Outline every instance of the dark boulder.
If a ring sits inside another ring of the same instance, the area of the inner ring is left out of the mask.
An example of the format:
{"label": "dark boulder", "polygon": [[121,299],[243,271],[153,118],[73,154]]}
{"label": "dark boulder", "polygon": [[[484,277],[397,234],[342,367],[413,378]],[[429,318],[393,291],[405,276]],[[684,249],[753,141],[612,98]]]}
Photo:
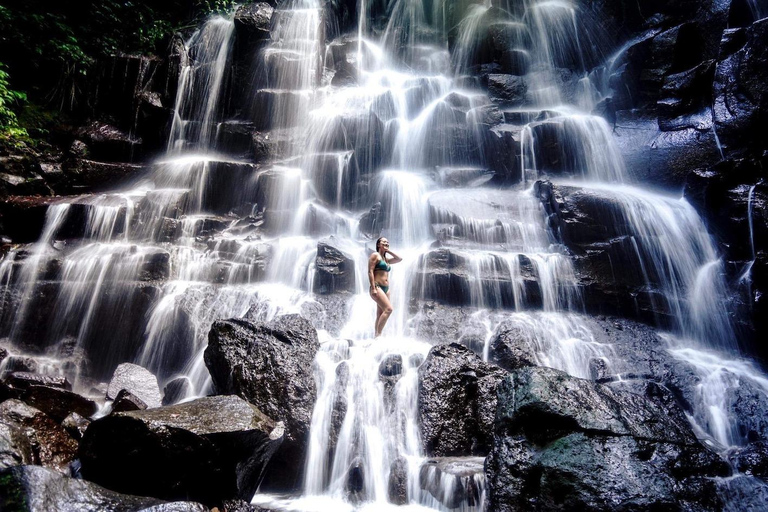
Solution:
{"label": "dark boulder", "polygon": [[121,389],[117,396],[112,403],[112,412],[116,413],[119,412],[126,412],[144,410],[148,408],[147,404],[144,401],[125,389]]}
{"label": "dark boulder", "polygon": [[486,78],[489,97],[496,103],[505,106],[520,106],[525,100],[528,88],[524,77],[516,75],[506,74],[489,74]]}
{"label": "dark boulder", "polygon": [[142,401],[149,407],[159,407],[162,403],[162,396],[159,389],[157,379],[151,372],[140,366],[130,363],[122,363],[115,370],[107,390],[106,398],[112,400],[116,399],[121,390],[126,390]]}
{"label": "dark boulder", "polygon": [[320,294],[329,294],[342,291],[351,292],[355,291],[355,264],[353,259],[337,247],[337,240],[333,237],[319,241],[315,263],[315,277],[313,285],[314,292]]}
{"label": "dark boulder", "polygon": [[242,5],[237,9],[234,19],[235,28],[238,38],[242,38],[250,40],[265,40],[270,38],[271,21],[274,9],[271,5],[265,2],[259,2]]}
{"label": "dark boulder", "polygon": [[695,510],[719,510],[722,504],[714,491],[713,476],[727,476],[730,472],[729,465],[699,443],[688,424],[675,421],[656,403],[633,393],[613,389],[548,368],[526,368],[512,373],[499,386],[493,451],[486,464],[492,511],[508,511],[534,507],[538,510],[591,509],[598,510],[676,508]]}
{"label": "dark boulder", "polygon": [[5,383],[17,389],[27,389],[33,386],[43,386],[53,388],[57,388],[71,391],[72,387],[71,384],[65,377],[39,374],[30,372],[11,372],[6,375],[4,379]]}
{"label": "dark boulder", "polygon": [[526,333],[525,329],[520,326],[511,325],[507,326],[502,325],[498,328],[491,342],[490,360],[505,370],[514,370],[531,366],[538,366],[534,349]]}
{"label": "dark boulder", "polygon": [[250,499],[261,481],[265,465],[283,439],[283,427],[240,398],[232,396],[217,396],[203,398],[179,405],[113,414],[92,422],[81,441],[79,453],[83,477],[117,491],[166,499],[191,498],[212,506],[228,498]]}
{"label": "dark boulder", "polygon": [[[16,399],[8,399],[0,404],[0,423],[20,429],[27,438],[32,451],[32,463],[37,464],[67,473],[69,463],[75,459],[78,447],[76,441],[68,434],[66,430],[42,412]],[[16,444],[19,448],[23,453],[22,445]]]}
{"label": "dark boulder", "polygon": [[76,393],[61,388],[37,385],[31,385],[22,389],[15,389],[11,387],[16,398],[42,411],[56,421],[61,421],[73,412],[85,417],[89,417],[96,413],[98,409],[96,402]]}
{"label": "dark boulder", "polygon": [[205,351],[204,358],[217,393],[238,394],[278,421],[284,421],[286,426],[286,441],[274,458],[264,485],[282,488],[291,488],[298,485],[306,451],[311,418],[317,392],[312,368],[315,355],[319,347],[317,332],[309,321],[298,315],[286,315],[265,323],[255,323],[234,319],[214,322],[209,335],[209,344]]}
{"label": "dark boulder", "polygon": [[133,496],[117,493],[85,480],[70,478],[45,468],[34,466],[19,466],[0,471],[0,509],[9,511],[56,512],[76,511],[81,512],[205,512],[209,509],[198,503],[188,502],[177,502],[167,503],[153,498]]}
{"label": "dark boulder", "polygon": [[504,370],[484,362],[474,353],[462,345],[453,343],[433,347],[419,370],[419,424],[425,452],[431,456],[485,455],[491,450],[493,422],[496,408],[496,387],[506,374]]}

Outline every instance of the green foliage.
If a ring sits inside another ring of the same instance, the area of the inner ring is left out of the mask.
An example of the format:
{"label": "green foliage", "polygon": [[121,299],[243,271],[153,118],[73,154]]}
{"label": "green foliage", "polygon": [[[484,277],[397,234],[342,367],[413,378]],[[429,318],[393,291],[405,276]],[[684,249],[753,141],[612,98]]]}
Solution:
{"label": "green foliage", "polygon": [[26,131],[19,126],[16,111],[27,99],[26,94],[22,92],[10,89],[9,76],[5,69],[5,65],[0,62],[0,136],[15,136],[26,135]]}
{"label": "green foliage", "polygon": [[207,15],[232,10],[235,4],[232,0],[67,0],[5,0],[0,7],[0,62],[6,63],[16,89],[27,91],[31,102],[40,103],[61,111],[74,112],[81,106],[88,89],[87,77],[92,73],[95,62],[100,58],[118,53],[163,54],[174,31],[194,25]]}

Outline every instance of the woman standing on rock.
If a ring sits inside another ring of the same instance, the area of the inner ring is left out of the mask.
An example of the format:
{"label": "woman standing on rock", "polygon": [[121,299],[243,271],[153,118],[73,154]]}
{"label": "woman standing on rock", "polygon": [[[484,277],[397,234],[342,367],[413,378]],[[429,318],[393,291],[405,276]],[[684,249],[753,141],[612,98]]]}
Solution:
{"label": "woman standing on rock", "polygon": [[403,260],[389,249],[389,243],[386,238],[382,237],[376,241],[376,251],[369,257],[368,264],[368,273],[370,285],[370,295],[377,305],[377,313],[375,325],[375,337],[379,337],[393,310],[390,300],[389,285],[389,273],[391,269],[391,264],[399,263]]}

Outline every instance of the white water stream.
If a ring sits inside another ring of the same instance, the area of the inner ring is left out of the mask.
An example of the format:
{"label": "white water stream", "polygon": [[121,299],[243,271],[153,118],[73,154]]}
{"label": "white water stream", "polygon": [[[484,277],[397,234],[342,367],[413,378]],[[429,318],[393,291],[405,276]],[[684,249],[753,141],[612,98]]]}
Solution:
{"label": "white water stream", "polygon": [[[559,181],[584,188],[615,202],[644,270],[673,319],[670,354],[693,365],[701,377],[692,422],[724,448],[746,442],[735,430],[727,390],[746,379],[768,394],[768,380],[753,366],[739,359],[725,301],[727,294],[718,253],[699,216],[684,199],[670,198],[633,185],[606,121],[590,114],[597,88],[585,74],[578,10],[571,2],[526,0],[522,16],[504,22],[519,35],[512,50],[525,53],[530,69],[526,105],[503,110],[520,139],[522,184],[514,189],[491,188],[483,178],[485,163],[478,147],[479,111],[491,103],[485,92],[462,81],[485,33],[488,5],[470,5],[449,59],[445,21],[447,0],[426,13],[418,0],[394,0],[381,32],[366,15],[360,17],[355,48],[356,85],[331,86],[325,74],[324,10],[318,0],[292,0],[275,10],[272,41],[253,60],[265,79],[244,111],[269,112],[273,136],[288,133],[274,160],[259,166],[231,158],[216,139],[223,117],[225,79],[230,68],[234,25],[231,19],[214,18],[189,38],[166,158],[156,163],[148,178],[128,191],[50,206],[42,239],[30,248],[25,260],[14,250],[0,263],[0,286],[21,295],[21,307],[7,333],[11,343],[21,340],[35,318],[27,311],[49,265],[60,260],[61,287],[52,299],[56,315],[39,329],[51,347],[69,335],[100,356],[102,381],[119,361],[132,360],[155,371],[164,383],[180,375],[191,383],[189,398],[210,392],[210,380],[202,359],[212,321],[233,316],[265,321],[287,312],[332,314],[313,292],[317,241],[330,235],[355,264],[355,284],[339,329],[321,329],[322,346],[313,367],[318,389],[302,498],[256,495],[254,503],[290,510],[377,510],[391,506],[388,487],[392,464],[405,460],[409,508],[482,510],[486,483],[481,463],[469,458],[438,466],[426,465],[417,425],[418,368],[431,345],[417,338],[409,301],[443,294],[431,281],[429,264],[444,249],[463,264],[467,294],[463,306],[473,308],[486,333],[480,354],[488,360],[490,338],[502,321],[524,332],[539,362],[588,379],[590,361],[601,357],[610,366],[616,356],[611,346],[596,342],[587,322],[571,256],[547,226],[545,210],[530,189],[531,182],[556,171],[578,181]],[[404,261],[390,273],[395,312],[382,338],[372,341],[375,306],[367,295],[366,259],[373,246],[358,224],[374,203],[381,203],[380,229]],[[85,232],[65,251],[53,247],[71,209],[85,210]],[[567,96],[553,73],[566,62],[574,63],[584,76]],[[394,356],[402,362],[402,375],[392,387],[380,380],[379,365]],[[334,447],[330,445],[335,401],[343,394],[347,406]],[[150,305],[131,335],[127,324],[148,300]],[[362,482],[352,497],[348,484],[352,469]],[[374,12],[374,0],[360,0],[359,12]],[[115,334],[112,342],[104,342],[106,318]],[[457,488],[472,499],[454,503]],[[552,139],[559,142],[557,159],[550,152]]]}

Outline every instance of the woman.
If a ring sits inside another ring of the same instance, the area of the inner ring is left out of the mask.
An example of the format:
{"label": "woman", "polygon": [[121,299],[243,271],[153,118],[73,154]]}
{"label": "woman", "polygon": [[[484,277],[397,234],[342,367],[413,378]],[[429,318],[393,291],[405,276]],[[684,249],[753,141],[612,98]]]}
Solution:
{"label": "woman", "polygon": [[377,304],[377,315],[375,325],[375,337],[379,337],[385,325],[393,310],[390,300],[389,285],[389,273],[391,269],[391,265],[403,261],[401,258],[389,250],[389,243],[386,238],[382,237],[376,241],[376,252],[371,255],[368,262],[368,272],[370,284],[370,294],[372,298]]}

